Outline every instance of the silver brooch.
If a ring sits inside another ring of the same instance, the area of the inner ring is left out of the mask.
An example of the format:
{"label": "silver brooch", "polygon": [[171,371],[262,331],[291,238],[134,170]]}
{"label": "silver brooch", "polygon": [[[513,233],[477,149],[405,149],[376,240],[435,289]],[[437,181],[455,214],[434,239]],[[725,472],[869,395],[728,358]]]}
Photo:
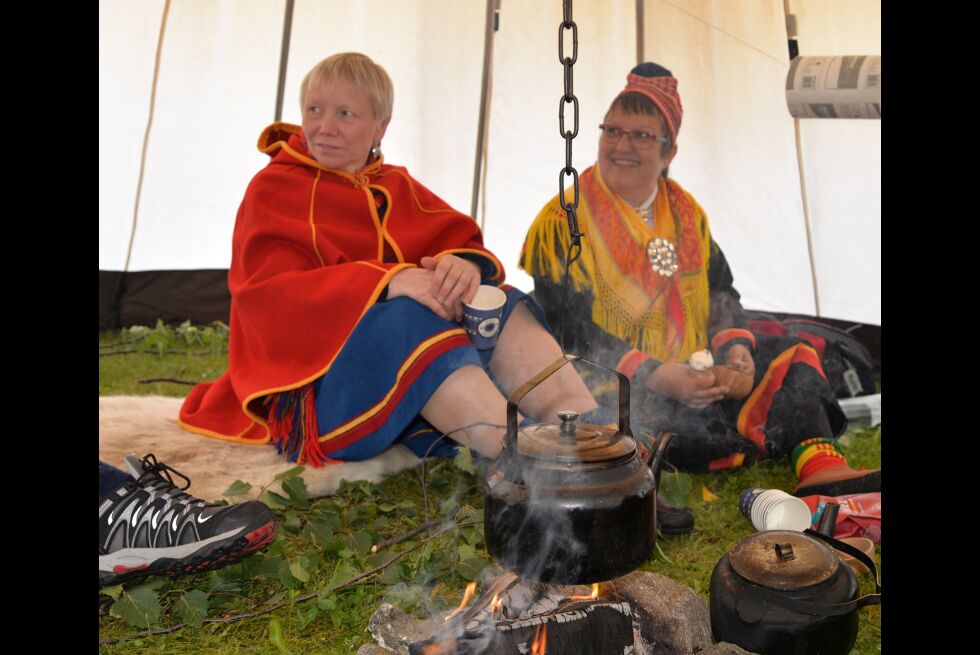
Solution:
{"label": "silver brooch", "polygon": [[650,240],[647,245],[647,255],[655,272],[665,277],[673,275],[678,269],[678,260],[676,250],[674,244],[670,241],[661,237],[657,237]]}

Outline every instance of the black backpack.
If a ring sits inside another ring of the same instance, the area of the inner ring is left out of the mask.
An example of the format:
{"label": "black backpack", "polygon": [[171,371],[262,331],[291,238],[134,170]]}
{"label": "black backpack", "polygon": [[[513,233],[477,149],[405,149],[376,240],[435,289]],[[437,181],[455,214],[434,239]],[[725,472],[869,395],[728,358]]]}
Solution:
{"label": "black backpack", "polygon": [[825,373],[838,398],[847,398],[876,393],[875,363],[867,347],[851,334],[833,326],[811,319],[799,319],[795,318],[780,320],[771,317],[749,320],[749,328],[753,333],[777,336],[791,335],[800,337],[810,343],[818,353]]}

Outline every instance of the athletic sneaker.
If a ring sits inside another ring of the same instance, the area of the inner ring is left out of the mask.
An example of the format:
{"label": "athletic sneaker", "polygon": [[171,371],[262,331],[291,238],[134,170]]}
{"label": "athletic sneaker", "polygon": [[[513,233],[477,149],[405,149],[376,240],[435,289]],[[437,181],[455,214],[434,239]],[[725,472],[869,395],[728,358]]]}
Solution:
{"label": "athletic sneaker", "polygon": [[[190,484],[189,479],[149,454],[141,460],[132,454],[126,458],[126,466],[133,479],[122,483],[100,502],[99,588],[150,574],[182,575],[223,567],[267,546],[276,533],[275,517],[269,508],[258,500],[228,506],[212,504],[183,492]],[[187,481],[183,487],[176,487],[170,472]]]}

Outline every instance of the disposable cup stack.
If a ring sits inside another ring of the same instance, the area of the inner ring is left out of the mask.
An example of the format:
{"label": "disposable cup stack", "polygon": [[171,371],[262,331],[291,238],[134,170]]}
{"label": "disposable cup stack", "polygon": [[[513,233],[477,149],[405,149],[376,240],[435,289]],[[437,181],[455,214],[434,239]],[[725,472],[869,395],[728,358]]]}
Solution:
{"label": "disposable cup stack", "polygon": [[782,530],[803,531],[811,526],[811,515],[808,507],[803,500],[778,489],[767,489],[751,488],[741,493],[739,503],[741,512],[749,519],[757,530]]}

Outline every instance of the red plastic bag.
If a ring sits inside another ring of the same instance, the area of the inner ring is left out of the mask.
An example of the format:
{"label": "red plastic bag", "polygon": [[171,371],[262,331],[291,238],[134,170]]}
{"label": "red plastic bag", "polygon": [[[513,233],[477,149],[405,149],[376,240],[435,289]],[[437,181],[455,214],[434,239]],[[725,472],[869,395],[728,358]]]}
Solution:
{"label": "red plastic bag", "polygon": [[865,537],[877,544],[881,544],[881,492],[841,495],[836,497],[817,495],[801,497],[810,509],[812,519],[811,528],[815,529],[828,501],[837,503],[840,507],[833,536],[838,539],[853,537]]}

